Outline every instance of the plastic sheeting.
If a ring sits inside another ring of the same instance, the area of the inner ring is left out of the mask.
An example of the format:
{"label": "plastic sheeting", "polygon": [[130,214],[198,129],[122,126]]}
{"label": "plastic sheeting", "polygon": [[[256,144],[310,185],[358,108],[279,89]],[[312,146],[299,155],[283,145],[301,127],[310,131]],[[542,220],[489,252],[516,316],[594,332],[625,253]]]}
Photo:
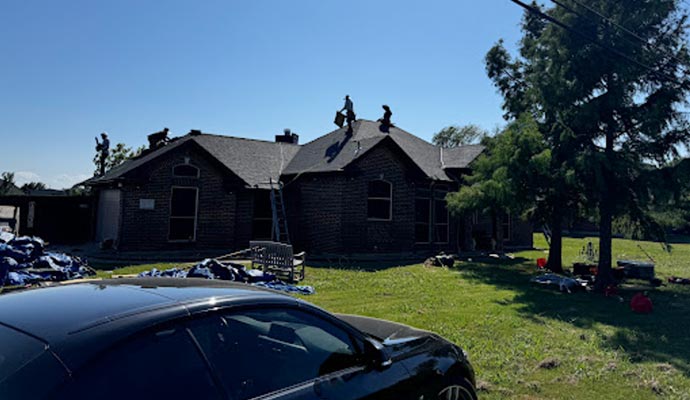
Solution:
{"label": "plastic sheeting", "polygon": [[31,284],[43,281],[58,281],[81,278],[96,274],[85,261],[77,257],[62,253],[50,252],[45,252],[45,243],[41,238],[28,236],[16,237],[11,234],[3,234],[0,238],[0,287]]}
{"label": "plastic sheeting", "polygon": [[187,270],[178,268],[174,268],[162,271],[155,268],[149,271],[142,272],[137,276],[142,277],[162,277],[185,278],[195,278],[216,279],[246,283],[290,293],[307,294],[312,294],[316,292],[312,286],[299,286],[287,284],[277,279],[275,275],[255,269],[247,270],[242,264],[230,263],[225,264],[213,259],[206,259]]}

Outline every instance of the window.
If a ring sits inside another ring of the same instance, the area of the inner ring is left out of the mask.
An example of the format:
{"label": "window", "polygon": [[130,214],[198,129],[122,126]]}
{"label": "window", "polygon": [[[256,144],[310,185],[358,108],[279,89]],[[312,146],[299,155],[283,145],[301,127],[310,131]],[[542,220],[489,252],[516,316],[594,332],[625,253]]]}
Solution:
{"label": "window", "polygon": [[431,197],[431,191],[427,188],[417,188],[415,191],[415,242],[421,244],[430,242]]}
{"label": "window", "polygon": [[368,199],[367,216],[369,220],[377,220],[390,221],[392,218],[392,186],[389,182],[381,180],[370,181],[368,188]]}
{"label": "window", "polygon": [[271,240],[273,223],[272,216],[272,208],[270,198],[270,191],[266,190],[258,190],[254,192],[254,202],[252,228],[252,239],[257,240]]}
{"label": "window", "polygon": [[207,367],[186,330],[181,327],[170,327],[149,332],[115,347],[75,373],[73,379],[55,393],[55,399],[86,399],[91,398],[120,400],[129,398],[168,399],[186,398],[193,399],[213,399],[220,398],[218,389],[214,384]]}
{"label": "window", "polygon": [[502,216],[502,223],[503,235],[504,241],[510,241],[512,232],[511,227],[511,214],[509,213],[504,213]]}
{"label": "window", "polygon": [[173,176],[178,177],[184,177],[199,178],[199,169],[193,165],[187,164],[181,164],[173,167]]}
{"label": "window", "polygon": [[191,322],[190,328],[231,398],[238,400],[248,399],[301,383],[307,382],[324,375],[359,365],[361,358],[353,342],[346,332],[322,319],[303,311],[292,309],[256,309],[223,314]]}
{"label": "window", "polygon": [[445,198],[447,191],[443,190],[443,188],[437,188],[434,192],[434,242],[439,243],[449,243],[449,215]]}
{"label": "window", "polygon": [[424,244],[433,242],[442,244],[449,242],[449,215],[445,199],[447,192],[447,188],[442,185],[433,190],[426,188],[417,188],[415,194],[415,242],[419,244]]}
{"label": "window", "polygon": [[170,215],[169,238],[170,241],[194,241],[195,239],[198,192],[198,188],[186,187],[173,187],[171,193],[171,204]]}

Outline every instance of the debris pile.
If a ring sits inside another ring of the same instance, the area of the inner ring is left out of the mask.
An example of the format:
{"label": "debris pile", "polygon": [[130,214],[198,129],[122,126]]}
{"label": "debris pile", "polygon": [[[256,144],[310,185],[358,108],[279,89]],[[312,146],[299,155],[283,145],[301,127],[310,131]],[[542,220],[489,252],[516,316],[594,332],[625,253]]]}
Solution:
{"label": "debris pile", "polygon": [[282,291],[307,295],[316,293],[312,286],[299,286],[287,284],[277,279],[275,275],[256,269],[249,269],[248,271],[244,265],[230,262],[225,264],[213,259],[205,259],[188,269],[174,268],[162,271],[155,268],[149,271],[142,272],[137,276],[145,277],[197,278],[216,279],[230,281],[240,282]]}
{"label": "debris pile", "polygon": [[78,257],[62,253],[46,251],[44,241],[37,237],[22,236],[18,237],[10,233],[4,232],[0,235],[0,287],[26,285],[44,281],[61,281],[73,279],[78,279],[88,276],[95,275],[95,271],[88,266],[87,262]]}

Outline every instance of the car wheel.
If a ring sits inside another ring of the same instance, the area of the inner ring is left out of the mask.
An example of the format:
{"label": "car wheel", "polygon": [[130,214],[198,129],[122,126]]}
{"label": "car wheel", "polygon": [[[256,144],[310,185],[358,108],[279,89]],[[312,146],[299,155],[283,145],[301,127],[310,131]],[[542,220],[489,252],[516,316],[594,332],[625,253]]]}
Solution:
{"label": "car wheel", "polygon": [[476,400],[477,398],[475,392],[472,387],[473,386],[463,379],[461,383],[452,384],[446,387],[439,392],[437,398],[439,400]]}

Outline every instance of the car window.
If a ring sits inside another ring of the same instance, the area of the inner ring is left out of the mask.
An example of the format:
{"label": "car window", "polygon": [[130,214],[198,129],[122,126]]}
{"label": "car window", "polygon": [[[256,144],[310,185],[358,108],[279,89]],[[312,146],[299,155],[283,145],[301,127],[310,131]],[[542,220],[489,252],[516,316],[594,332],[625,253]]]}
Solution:
{"label": "car window", "polygon": [[131,398],[168,399],[182,398],[197,399],[220,399],[218,388],[214,385],[207,366],[186,330],[181,327],[172,327],[147,333],[114,348],[92,362],[74,375],[74,379],[58,391],[55,398],[72,400],[85,398],[112,399],[121,400]]}
{"label": "car window", "polygon": [[228,393],[236,400],[248,399],[360,364],[359,354],[347,332],[316,316],[294,309],[256,309],[216,315],[192,322],[191,329]]}

